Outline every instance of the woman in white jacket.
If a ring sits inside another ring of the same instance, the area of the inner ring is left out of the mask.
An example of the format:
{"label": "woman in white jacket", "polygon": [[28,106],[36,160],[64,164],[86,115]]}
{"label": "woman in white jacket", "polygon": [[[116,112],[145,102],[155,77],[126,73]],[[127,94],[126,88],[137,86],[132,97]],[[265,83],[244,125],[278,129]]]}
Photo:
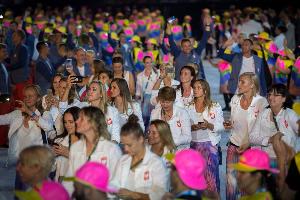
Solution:
{"label": "woman in white jacket", "polygon": [[139,123],[142,129],[145,130],[145,128],[142,115],[141,106],[138,102],[132,100],[129,90],[129,88],[125,79],[118,78],[114,78],[111,83],[111,92],[112,104],[117,108],[119,115],[120,126],[122,126],[128,121],[128,117],[132,114],[135,114],[139,119]]}
{"label": "woman in white jacket", "polygon": [[[115,169],[118,161],[121,156],[121,151],[119,147],[114,143],[110,141],[110,135],[107,129],[107,126],[105,121],[105,117],[103,113],[99,108],[90,106],[91,107],[85,107],[81,109],[78,120],[76,122],[76,131],[83,135],[82,139],[71,145],[69,156],[69,162],[66,177],[73,177],[77,169],[79,169],[85,162],[89,161],[93,161],[101,163],[107,166],[110,172],[113,172]],[[71,195],[73,191],[73,185],[69,182],[64,182],[64,184]]]}
{"label": "woman in white jacket", "polygon": [[159,90],[159,92],[158,97],[161,105],[154,109],[151,114],[151,121],[156,119],[160,119],[165,121],[170,125],[171,133],[172,131],[172,136],[178,150],[188,148],[190,147],[191,137],[191,127],[190,118],[187,112],[184,108],[174,105],[174,102],[176,98],[176,90],[170,87],[164,87]]}
{"label": "woman in white jacket", "polygon": [[226,163],[227,167],[227,188],[226,195],[229,200],[237,198],[238,192],[237,186],[234,182],[236,176],[236,172],[234,172],[230,165],[238,162],[239,156],[242,152],[249,148],[249,132],[251,131],[259,113],[268,105],[267,99],[259,95],[259,86],[257,78],[255,74],[250,72],[245,72],[239,76],[238,89],[238,94],[234,96],[231,100],[231,121],[224,122],[225,129],[231,129],[231,134],[229,138]]}
{"label": "woman in white jacket", "polygon": [[112,185],[119,188],[118,197],[122,199],[147,199],[156,200],[161,199],[166,191],[167,187],[167,173],[166,168],[162,160],[156,155],[150,151],[150,149],[145,146],[145,141],[143,131],[138,123],[138,119],[135,115],[131,115],[128,120],[128,121],[121,129],[121,142],[124,146],[124,150],[127,155],[123,155],[119,161],[113,176]]}
{"label": "woman in white jacket", "polygon": [[254,127],[250,133],[249,138],[251,144],[259,147],[268,153],[271,159],[271,164],[276,167],[278,166],[280,171],[279,176],[279,187],[283,184],[285,179],[287,163],[291,160],[294,155],[295,150],[296,146],[297,137],[299,133],[300,118],[293,110],[288,108],[291,105],[288,105],[288,91],[285,85],[281,84],[275,84],[269,89],[268,95],[269,107],[262,111],[259,116],[255,123]]}
{"label": "woman in white jacket", "polygon": [[187,108],[189,114],[191,119],[192,138],[191,147],[192,148],[200,152],[207,162],[207,167],[204,175],[207,182],[207,190],[212,193],[217,198],[220,190],[219,167],[219,163],[218,144],[221,138],[221,133],[224,129],[223,124],[223,114],[221,106],[217,103],[212,102],[210,95],[210,88],[208,83],[204,80],[197,80],[193,83],[194,99]]}
{"label": "woman in white jacket", "polygon": [[55,180],[61,182],[61,177],[62,177],[66,174],[68,167],[68,161],[70,149],[71,145],[78,141],[80,138],[80,134],[76,132],[76,123],[75,123],[78,118],[80,109],[77,107],[71,107],[64,112],[63,117],[63,124],[64,130],[62,134],[55,137],[52,146],[52,148],[56,155],[56,164],[55,162],[56,167]]}
{"label": "woman in white jacket", "polygon": [[[108,104],[108,100],[106,90],[104,85],[99,81],[94,81],[88,86],[87,93],[87,102],[77,102],[76,105],[77,107],[82,108],[88,106],[94,106],[100,108],[101,110],[105,115],[106,122],[108,130],[111,135],[111,140],[116,142],[119,143],[120,141],[120,125],[118,112],[116,108]],[[71,85],[72,85],[71,80],[69,78],[67,88],[65,93],[64,96],[59,104],[60,110],[64,110],[72,106],[72,103],[70,106],[67,102],[68,93]]]}
{"label": "woman in white jacket", "polygon": [[28,85],[23,89],[24,97],[24,102],[18,101],[21,106],[18,110],[13,111],[10,113],[4,115],[0,115],[0,125],[10,125],[9,134],[8,132],[9,143],[8,156],[9,160],[15,162],[18,158],[20,152],[25,148],[29,146],[43,144],[42,132],[41,129],[44,131],[48,131],[52,129],[51,123],[49,121],[49,115],[43,113],[41,102],[42,97],[40,92],[40,88],[36,85]]}

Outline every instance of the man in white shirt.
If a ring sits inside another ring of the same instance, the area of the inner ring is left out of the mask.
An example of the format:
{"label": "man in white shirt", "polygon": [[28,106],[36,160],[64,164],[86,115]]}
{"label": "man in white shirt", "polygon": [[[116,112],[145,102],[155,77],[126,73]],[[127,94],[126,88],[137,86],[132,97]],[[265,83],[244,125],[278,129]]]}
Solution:
{"label": "man in white shirt", "polygon": [[253,33],[256,34],[257,34],[263,31],[263,27],[262,27],[261,23],[260,23],[256,21],[255,20],[255,15],[252,13],[251,13],[246,17],[246,21],[242,24],[241,29],[241,33],[244,33],[248,38],[249,36],[249,35]]}

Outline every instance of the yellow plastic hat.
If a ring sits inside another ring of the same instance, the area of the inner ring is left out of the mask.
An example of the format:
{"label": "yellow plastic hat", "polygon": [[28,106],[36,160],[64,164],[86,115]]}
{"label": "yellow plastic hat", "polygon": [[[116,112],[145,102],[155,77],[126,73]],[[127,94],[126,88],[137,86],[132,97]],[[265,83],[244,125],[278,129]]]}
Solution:
{"label": "yellow plastic hat", "polygon": [[115,40],[119,40],[119,38],[117,34],[115,33],[117,32],[111,32],[111,38]]}
{"label": "yellow plastic hat", "polygon": [[31,24],[32,24],[32,18],[30,17],[26,17],[25,20],[26,23]]}
{"label": "yellow plastic hat", "polygon": [[271,38],[270,38],[268,33],[267,32],[264,32],[260,33],[257,37],[258,39],[267,40],[271,40]]}
{"label": "yellow plastic hat", "polygon": [[147,43],[149,43],[157,46],[158,44],[156,39],[152,38],[148,39]]}
{"label": "yellow plastic hat", "polygon": [[124,21],[124,26],[129,26],[129,21],[130,20],[126,19]]}
{"label": "yellow plastic hat", "polygon": [[60,26],[55,29],[61,33],[66,34],[66,30],[67,31],[65,26]]}
{"label": "yellow plastic hat", "polygon": [[136,35],[135,34],[132,38],[132,41],[142,44],[140,37]]}
{"label": "yellow plastic hat", "polygon": [[107,23],[106,22],[103,26],[103,31],[105,32],[109,32],[110,28],[110,25]]}
{"label": "yellow plastic hat", "polygon": [[300,115],[300,102],[295,102],[292,107],[294,111],[298,114],[299,117]]}
{"label": "yellow plastic hat", "polygon": [[45,33],[52,33],[53,31],[54,30],[48,27],[46,28],[45,29]]}

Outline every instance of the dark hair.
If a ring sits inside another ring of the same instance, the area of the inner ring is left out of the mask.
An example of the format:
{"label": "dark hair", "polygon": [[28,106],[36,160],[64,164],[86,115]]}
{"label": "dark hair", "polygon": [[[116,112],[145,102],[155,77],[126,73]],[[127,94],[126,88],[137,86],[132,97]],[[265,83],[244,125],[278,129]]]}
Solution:
{"label": "dark hair", "polygon": [[26,36],[25,32],[23,30],[19,29],[15,31],[17,35],[22,39],[20,40],[24,40]]}
{"label": "dark hair", "polygon": [[144,56],[143,60],[144,64],[146,59],[151,59],[152,61],[152,57],[150,56]]}
{"label": "dark hair", "polygon": [[[193,75],[193,78],[191,82],[191,88],[193,83],[196,79],[196,74],[195,69],[191,66],[185,65],[187,66],[183,66],[180,71],[180,75],[181,73],[184,69],[185,69],[189,70],[191,74],[192,77]],[[177,89],[181,89],[181,94],[183,97],[183,91],[184,93],[183,88],[181,81],[180,83],[177,87]]]}
{"label": "dark hair", "polygon": [[105,70],[105,64],[103,60],[98,59],[94,59],[93,62],[94,67],[95,71],[95,75],[100,73],[101,71]]}
{"label": "dark hair", "polygon": [[277,26],[277,29],[282,33],[288,32],[287,31],[287,30],[286,26],[282,25],[278,25],[280,26]]}
{"label": "dark hair", "polygon": [[254,13],[250,13],[249,16],[249,17],[251,20],[255,19],[255,14]]}
{"label": "dark hair", "polygon": [[88,119],[88,120],[92,125],[93,128],[94,126],[94,130],[96,133],[97,138],[103,137],[104,138],[108,140],[111,138],[109,133],[107,129],[106,119],[104,114],[100,108],[92,106],[88,106],[90,107],[85,107],[80,110]]}
{"label": "dark hair", "polygon": [[98,74],[98,76],[103,73],[107,74],[107,75],[109,78],[110,79],[114,78],[113,77],[112,72],[108,70],[104,69],[105,70],[101,70]]}
{"label": "dark hair", "polygon": [[288,91],[287,87],[283,84],[273,84],[268,91],[268,93],[272,93],[272,92],[276,94],[280,94],[281,96],[286,98],[285,102],[284,102],[282,107],[285,109],[288,108],[292,108],[293,102],[293,101],[288,92]]}
{"label": "dark hair", "polygon": [[181,45],[186,42],[192,43],[191,42],[188,38],[185,38],[181,40]]}
{"label": "dark hair", "polygon": [[248,41],[251,45],[253,45],[253,41],[251,39],[247,38],[243,40],[244,42]]}
{"label": "dark hair", "polygon": [[126,123],[122,126],[120,135],[123,136],[127,136],[132,134],[137,138],[143,137],[144,139],[144,133],[139,123],[138,124],[139,119],[135,114],[131,114],[128,119],[127,123]]}
{"label": "dark hair", "polygon": [[167,86],[164,87],[160,89],[159,88],[158,96],[159,100],[174,101],[175,101],[176,97],[176,92],[174,88]]}
{"label": "dark hair", "polygon": [[44,41],[39,41],[36,46],[37,51],[40,52],[42,48],[46,46],[48,44]]}
{"label": "dark hair", "polygon": [[[74,122],[79,118],[79,114],[80,108],[79,108],[75,106],[73,107],[71,107],[66,110],[63,115],[63,122],[64,120],[64,118],[67,113],[71,114],[74,120]],[[63,138],[69,135],[68,134],[68,133],[65,127],[64,123],[63,124],[64,128],[64,132],[61,134],[56,136],[53,140],[57,139],[58,138]],[[75,133],[75,137],[76,135],[78,139],[80,138],[80,134],[76,132]],[[76,124],[75,122],[75,126],[76,128]]]}
{"label": "dark hair", "polygon": [[81,33],[80,40],[82,43],[82,45],[90,43],[89,42],[90,38],[87,34],[83,33],[82,35]]}
{"label": "dark hair", "polygon": [[263,170],[259,170],[255,171],[249,173],[252,175],[257,175],[255,174],[260,173],[262,176],[261,180],[261,184],[260,186],[265,188],[266,190],[270,192],[274,200],[277,199],[276,182],[274,176],[271,175],[269,171]]}
{"label": "dark hair", "polygon": [[112,64],[117,63],[121,63],[123,66],[123,58],[118,56],[114,57],[112,60]]}

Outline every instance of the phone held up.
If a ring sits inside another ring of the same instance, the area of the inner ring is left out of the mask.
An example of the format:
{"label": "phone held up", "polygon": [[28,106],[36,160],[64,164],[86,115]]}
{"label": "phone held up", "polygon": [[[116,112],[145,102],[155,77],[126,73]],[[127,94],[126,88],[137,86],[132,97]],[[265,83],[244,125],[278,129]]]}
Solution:
{"label": "phone held up", "polygon": [[83,79],[83,77],[81,76],[71,76],[72,82],[72,83],[76,83],[74,84],[78,83],[82,83]]}

